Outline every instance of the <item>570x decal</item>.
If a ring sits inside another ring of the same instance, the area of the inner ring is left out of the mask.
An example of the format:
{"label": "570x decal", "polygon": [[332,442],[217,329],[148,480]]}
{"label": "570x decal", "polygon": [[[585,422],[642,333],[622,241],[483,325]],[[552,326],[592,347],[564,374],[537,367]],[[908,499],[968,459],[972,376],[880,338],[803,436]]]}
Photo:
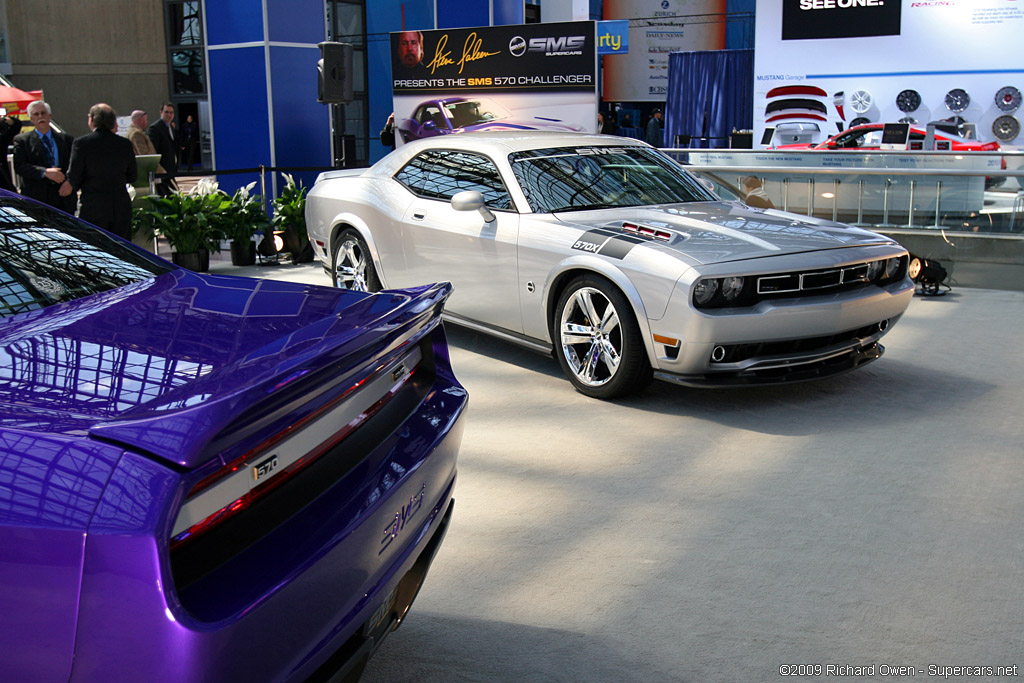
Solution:
{"label": "570x decal", "polygon": [[571,248],[577,250],[593,253],[611,258],[622,259],[638,244],[645,243],[644,239],[628,235],[623,235],[612,230],[598,229],[586,232],[575,241]]}

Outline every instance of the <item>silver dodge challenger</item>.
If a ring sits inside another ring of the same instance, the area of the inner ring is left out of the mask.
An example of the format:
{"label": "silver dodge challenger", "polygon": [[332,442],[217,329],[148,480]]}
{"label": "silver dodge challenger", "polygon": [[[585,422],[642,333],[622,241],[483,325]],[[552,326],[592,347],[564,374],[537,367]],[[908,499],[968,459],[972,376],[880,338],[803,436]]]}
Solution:
{"label": "silver dodge challenger", "polygon": [[592,397],[610,398],[638,390],[653,377],[690,386],[729,386],[810,380],[849,371],[882,356],[881,336],[901,317],[913,295],[906,250],[888,237],[849,226],[721,200],[671,158],[640,141],[612,136],[526,131],[442,136],[406,144],[369,168],[323,172],[309,193],[306,211],[308,232],[316,254],[337,287],[371,291],[450,280],[455,287],[444,316],[452,322],[554,355],[577,390]]}

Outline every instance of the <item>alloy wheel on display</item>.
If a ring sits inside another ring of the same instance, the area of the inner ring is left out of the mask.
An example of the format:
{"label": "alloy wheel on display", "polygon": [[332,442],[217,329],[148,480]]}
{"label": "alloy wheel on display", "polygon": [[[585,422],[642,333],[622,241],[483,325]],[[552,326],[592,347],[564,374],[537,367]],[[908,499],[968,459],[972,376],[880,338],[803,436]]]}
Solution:
{"label": "alloy wheel on display", "polygon": [[970,106],[971,99],[968,93],[963,88],[954,88],[945,95],[944,101],[947,108],[951,111],[956,113],[960,113],[966,110]]}
{"label": "alloy wheel on display", "polygon": [[1014,111],[1020,107],[1022,100],[1022,96],[1020,90],[1013,86],[1006,86],[997,91],[995,98],[995,104],[1001,111],[1008,112]]}
{"label": "alloy wheel on display", "polygon": [[1020,123],[1013,115],[1003,115],[996,118],[992,127],[993,133],[997,139],[1003,142],[1008,142],[1016,138],[1020,132]]}
{"label": "alloy wheel on display", "polygon": [[873,107],[873,98],[869,91],[863,90],[859,90],[852,92],[849,98],[850,108],[855,112],[861,114],[868,112]]}
{"label": "alloy wheel on display", "polygon": [[896,98],[896,103],[899,110],[905,113],[916,111],[920,107],[922,99],[919,93],[912,89],[907,89],[900,92]]}
{"label": "alloy wheel on display", "polygon": [[620,367],[622,348],[622,332],[618,313],[610,300],[600,290],[590,287],[584,287],[575,291],[565,303],[561,313],[559,332],[562,352],[577,380],[588,387],[600,387],[614,378]]}

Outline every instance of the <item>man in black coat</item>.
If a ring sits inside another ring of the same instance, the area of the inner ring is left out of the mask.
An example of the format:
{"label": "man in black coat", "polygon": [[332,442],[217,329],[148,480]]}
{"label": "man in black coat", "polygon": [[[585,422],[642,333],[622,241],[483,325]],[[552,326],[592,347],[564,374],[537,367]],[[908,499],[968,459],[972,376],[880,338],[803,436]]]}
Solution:
{"label": "man in black coat", "polygon": [[167,102],[162,105],[160,113],[160,120],[154,122],[148,127],[147,132],[157,152],[161,155],[160,164],[168,175],[158,186],[158,192],[161,196],[165,196],[177,190],[175,179],[178,169],[178,157],[179,143],[177,139],[178,135],[174,129],[173,122],[175,114],[175,106],[171,103]]}
{"label": "man in black coat", "polygon": [[0,188],[14,192],[16,190],[11,177],[8,162],[8,152],[13,140],[21,131],[23,122],[15,116],[4,113],[0,118]]}
{"label": "man in black coat", "polygon": [[89,125],[93,132],[75,140],[73,144],[68,179],[73,187],[81,190],[80,218],[126,239],[131,239],[131,200],[125,184],[134,182],[138,173],[132,142],[114,132],[117,127],[116,114],[110,106],[102,103],[93,106],[89,112]]}
{"label": "man in black coat", "polygon": [[13,140],[13,154],[15,171],[21,178],[22,194],[73,214],[76,208],[76,198],[66,178],[73,139],[69,134],[57,132],[51,125],[51,108],[46,102],[38,100],[29,104],[27,110],[34,129],[18,135]]}

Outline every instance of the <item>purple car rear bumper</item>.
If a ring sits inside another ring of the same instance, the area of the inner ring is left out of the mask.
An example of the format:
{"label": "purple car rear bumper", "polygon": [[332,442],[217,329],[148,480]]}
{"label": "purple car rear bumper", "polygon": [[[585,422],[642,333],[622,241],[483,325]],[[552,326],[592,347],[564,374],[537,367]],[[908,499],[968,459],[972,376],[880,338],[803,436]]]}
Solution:
{"label": "purple car rear bumper", "polygon": [[[278,556],[285,565],[299,552],[304,558],[272,588],[236,613],[216,621],[199,620],[184,607],[174,588],[166,559],[167,515],[153,514],[152,498],[174,505],[181,489],[178,475],[133,454],[125,454],[113,475],[88,536],[72,680],[108,680],[113,670],[132,680],[167,681],[287,681],[359,666],[407,609],[442,538],[452,506],[456,456],[462,432],[461,415],[468,399],[456,384],[436,387],[414,420],[369,454],[377,469],[371,484],[355,494],[340,483],[322,496],[284,529],[270,535],[258,557]],[[314,536],[328,540],[315,550],[294,541],[297,528],[323,526]],[[109,524],[103,520],[124,519],[126,506],[145,513],[127,523]],[[245,571],[260,572],[263,565],[254,561]],[[191,598],[216,601],[215,594]],[[216,591],[215,583],[198,590]]]}

